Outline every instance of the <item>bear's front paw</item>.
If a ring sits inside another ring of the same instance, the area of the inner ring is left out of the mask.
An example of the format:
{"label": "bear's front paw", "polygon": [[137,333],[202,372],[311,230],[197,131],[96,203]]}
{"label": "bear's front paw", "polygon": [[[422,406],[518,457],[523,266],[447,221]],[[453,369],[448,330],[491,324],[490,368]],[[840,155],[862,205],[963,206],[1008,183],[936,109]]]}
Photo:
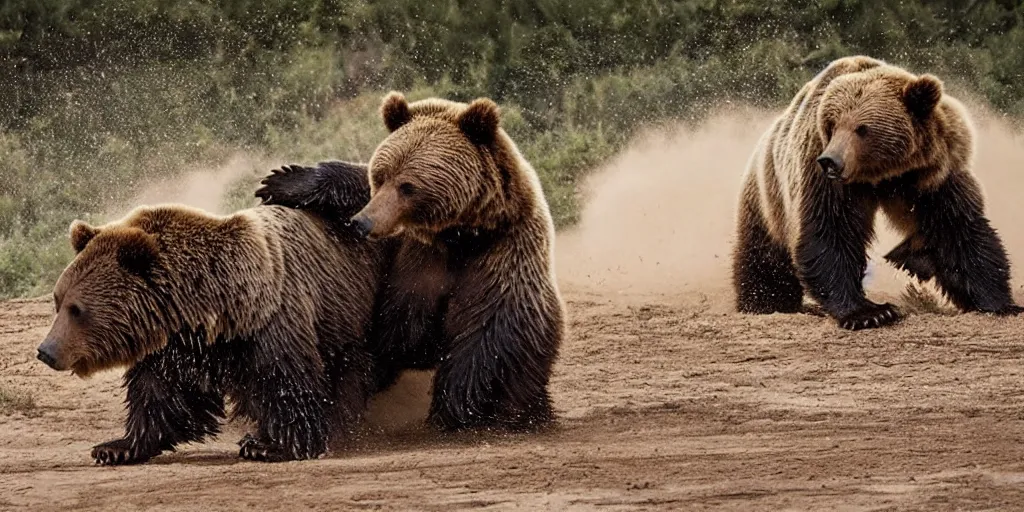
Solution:
{"label": "bear's front paw", "polygon": [[850,330],[858,330],[870,328],[875,328],[893,324],[901,320],[903,316],[899,310],[893,305],[889,303],[881,304],[874,304],[872,303],[838,319],[840,327]]}
{"label": "bear's front paw", "polygon": [[250,434],[246,434],[238,443],[240,447],[239,457],[248,460],[264,462],[280,462],[294,459],[279,447],[261,441]]}
{"label": "bear's front paw", "polygon": [[261,187],[255,192],[255,196],[260,199],[263,204],[274,204],[297,208],[302,206],[302,198],[306,197],[313,191],[309,190],[311,186],[310,179],[315,176],[306,167],[296,166],[283,166],[279,169],[273,169],[272,174],[261,180]]}
{"label": "bear's front paw", "polygon": [[150,459],[154,454],[142,453],[137,449],[133,447],[131,442],[127,439],[117,439],[94,446],[91,453],[92,457],[97,464],[104,465],[123,465],[143,463]]}

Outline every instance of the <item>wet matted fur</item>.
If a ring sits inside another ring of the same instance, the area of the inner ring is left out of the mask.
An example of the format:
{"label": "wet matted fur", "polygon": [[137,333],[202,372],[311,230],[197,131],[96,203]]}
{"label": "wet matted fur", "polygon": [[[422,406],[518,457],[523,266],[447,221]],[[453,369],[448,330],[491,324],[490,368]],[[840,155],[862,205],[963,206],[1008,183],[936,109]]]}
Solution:
{"label": "wet matted fur", "polygon": [[253,420],[257,430],[242,440],[241,457],[273,461],[316,457],[326,452],[329,432],[350,430],[360,418],[373,385],[372,359],[365,345],[382,260],[377,246],[344,234],[315,215],[283,207],[262,206],[222,217],[174,205],[138,208],[122,220],[95,228],[77,220],[71,227],[71,242],[78,254],[58,280],[54,292],[57,314],[45,342],[40,347],[40,358],[58,370],[71,370],[82,377],[106,368],[126,366],[127,416],[125,437],[94,447],[93,457],[102,464],[139,463],[185,442],[197,442],[219,431],[227,396],[234,405],[234,414]]}
{"label": "wet matted fur", "polygon": [[437,368],[429,421],[440,429],[485,428],[530,429],[550,423],[553,417],[547,386],[564,332],[564,311],[553,272],[554,226],[537,177],[500,125],[499,107],[485,98],[467,104],[435,99],[408,103],[401,94],[391,93],[383,100],[382,117],[391,134],[376,150],[368,166],[335,162],[311,167],[292,166],[267,178],[258,194],[265,202],[316,211],[338,223],[347,224],[353,203],[338,203],[335,198],[360,196],[350,191],[351,176],[361,170],[369,179],[373,196],[352,219],[352,224],[383,244],[389,266],[375,310],[372,336],[380,388],[391,385],[401,370],[409,368]]}

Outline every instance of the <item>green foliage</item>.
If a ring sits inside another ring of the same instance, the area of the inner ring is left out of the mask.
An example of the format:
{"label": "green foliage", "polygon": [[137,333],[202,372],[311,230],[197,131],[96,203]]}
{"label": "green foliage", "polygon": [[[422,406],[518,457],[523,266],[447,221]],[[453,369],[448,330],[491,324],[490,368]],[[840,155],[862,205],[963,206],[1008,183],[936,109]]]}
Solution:
{"label": "green foliage", "polygon": [[[488,95],[504,106],[504,124],[538,172],[559,227],[574,223],[578,213],[578,185],[583,175],[623,147],[640,125],[676,119],[694,122],[730,100],[770,107],[784,104],[805,81],[835,57],[862,52],[920,71],[930,71],[987,99],[999,113],[1024,117],[1024,4],[1015,0],[920,0],[897,2],[872,0],[310,0],[10,0],[0,3],[0,160],[0,297],[44,292],[69,258],[65,232],[71,219],[101,212],[132,199],[143,184],[199,166],[215,167],[240,150],[270,162],[311,162],[331,158],[366,160],[385,133],[376,113],[379,97],[388,89],[404,90],[412,98],[437,95],[459,100]],[[261,171],[241,177],[223,201],[227,207],[248,206]]]}

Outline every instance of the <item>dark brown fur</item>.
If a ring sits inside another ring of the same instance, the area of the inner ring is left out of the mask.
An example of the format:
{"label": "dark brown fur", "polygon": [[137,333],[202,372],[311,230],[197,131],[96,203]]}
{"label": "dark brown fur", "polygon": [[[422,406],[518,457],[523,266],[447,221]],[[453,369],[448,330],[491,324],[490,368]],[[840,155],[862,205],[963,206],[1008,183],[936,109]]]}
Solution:
{"label": "dark brown fur", "polygon": [[102,464],[140,463],[181,443],[199,441],[218,432],[225,412],[224,397],[232,399],[235,415],[253,420],[258,430],[242,441],[241,456],[262,461],[313,458],[325,452],[328,435],[333,429],[349,430],[361,415],[372,387],[372,360],[364,344],[379,276],[379,250],[372,244],[351,241],[343,243],[332,237],[323,220],[305,213],[281,207],[258,207],[221,218],[183,206],[140,207],[124,219],[96,228],[76,220],[71,229],[71,241],[78,254],[58,280],[54,292],[57,313],[52,327],[40,349],[40,358],[58,370],[69,370],[82,377],[104,369],[126,365],[127,410],[126,436],[94,447],[93,457]]}
{"label": "dark brown fur", "polygon": [[942,92],[942,83],[932,75],[917,76],[874,59],[860,56],[838,59],[802,88],[784,114],[779,117],[762,139],[746,173],[738,213],[738,241],[734,256],[734,281],[739,311],[752,313],[799,312],[804,290],[845,328],[856,329],[879,326],[898,321],[902,314],[891,304],[876,304],[866,299],[861,283],[867,263],[866,246],[872,239],[875,212],[880,208],[906,239],[885,258],[920,279],[934,278],[947,296],[961,309],[1015,315],[1021,309],[1012,302],[1009,285],[1009,264],[1001,242],[984,215],[982,192],[971,171],[973,133],[962,105]]}
{"label": "dark brown fur", "polygon": [[[389,386],[401,370],[409,368],[437,368],[429,420],[442,430],[474,427],[533,428],[553,420],[547,385],[563,333],[563,309],[553,272],[554,227],[535,173],[499,125],[499,108],[486,98],[465,104],[433,99],[408,104],[400,94],[393,93],[384,99],[381,116],[392,134],[377,148],[368,168],[373,197],[351,221],[373,238],[382,238],[391,262],[374,314],[373,341],[381,387]],[[334,179],[323,165],[270,176],[257,194],[270,203],[314,210],[342,223],[349,219],[330,214],[331,209],[348,209],[351,205],[317,201],[318,197],[353,196],[343,191],[322,192],[347,185],[352,164],[333,164]]]}

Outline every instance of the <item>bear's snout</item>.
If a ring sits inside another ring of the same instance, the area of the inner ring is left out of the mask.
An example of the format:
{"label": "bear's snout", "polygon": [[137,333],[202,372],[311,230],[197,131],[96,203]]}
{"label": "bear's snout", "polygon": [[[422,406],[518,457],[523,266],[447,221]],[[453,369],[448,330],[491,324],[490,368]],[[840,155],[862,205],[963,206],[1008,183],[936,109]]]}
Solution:
{"label": "bear's snout", "polygon": [[62,371],[67,368],[62,368],[59,363],[57,341],[51,338],[47,338],[38,348],[37,358],[53,369],[55,370]]}
{"label": "bear's snout", "polygon": [[836,155],[823,154],[816,160],[826,177],[830,179],[841,179],[843,176],[844,165],[843,164],[842,158]]}
{"label": "bear's snout", "polygon": [[350,220],[350,224],[359,236],[363,238],[367,238],[372,231],[374,223],[368,216],[359,214],[355,216]]}

